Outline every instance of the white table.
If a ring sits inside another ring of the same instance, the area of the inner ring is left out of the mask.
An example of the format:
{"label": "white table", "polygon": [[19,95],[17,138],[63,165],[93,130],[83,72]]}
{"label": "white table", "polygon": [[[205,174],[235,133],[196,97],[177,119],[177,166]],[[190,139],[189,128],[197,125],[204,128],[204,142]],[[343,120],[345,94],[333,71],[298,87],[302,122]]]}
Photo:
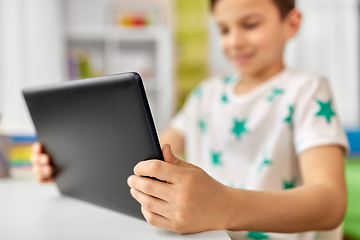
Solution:
{"label": "white table", "polygon": [[4,180],[0,179],[0,240],[67,240],[71,239],[82,240],[106,240],[146,240],[163,240],[167,239],[172,240],[189,240],[193,239],[200,240],[228,240],[230,239],[225,231],[210,231],[197,234],[181,235],[154,227],[144,221],[131,217],[100,207],[78,200],[60,195],[54,183],[46,184],[41,184],[34,181]]}

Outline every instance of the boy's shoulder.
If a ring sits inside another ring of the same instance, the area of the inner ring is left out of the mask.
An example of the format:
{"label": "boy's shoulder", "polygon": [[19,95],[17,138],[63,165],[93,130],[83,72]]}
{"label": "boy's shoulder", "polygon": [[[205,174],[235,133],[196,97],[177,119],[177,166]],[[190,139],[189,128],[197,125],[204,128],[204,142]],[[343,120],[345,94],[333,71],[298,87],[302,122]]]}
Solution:
{"label": "boy's shoulder", "polygon": [[325,77],[320,74],[308,71],[299,70],[293,69],[286,69],[285,71],[289,72],[289,80],[295,81],[299,82],[303,84],[306,83],[322,81],[326,81]]}
{"label": "boy's shoulder", "polygon": [[328,86],[328,82],[326,78],[323,75],[316,73],[308,71],[297,70],[293,69],[287,69],[288,74],[286,76],[283,81],[284,85],[295,90],[299,90],[302,89],[306,91],[311,89],[320,87],[321,86]]}
{"label": "boy's shoulder", "polygon": [[[302,89],[307,90],[305,89],[317,88],[321,85],[322,86],[327,86],[329,85],[326,78],[320,74],[308,71],[297,70],[295,69],[287,68],[281,73],[280,73],[274,77],[276,79],[268,79],[274,83],[269,85],[269,87],[278,87],[275,85],[280,84],[288,89],[292,89],[294,91],[298,91]],[[222,89],[226,85],[228,85],[237,82],[239,78],[241,78],[239,74],[233,73],[229,73],[231,74],[214,75],[199,82],[197,86],[194,91],[199,91],[200,88],[204,92],[211,92]]]}

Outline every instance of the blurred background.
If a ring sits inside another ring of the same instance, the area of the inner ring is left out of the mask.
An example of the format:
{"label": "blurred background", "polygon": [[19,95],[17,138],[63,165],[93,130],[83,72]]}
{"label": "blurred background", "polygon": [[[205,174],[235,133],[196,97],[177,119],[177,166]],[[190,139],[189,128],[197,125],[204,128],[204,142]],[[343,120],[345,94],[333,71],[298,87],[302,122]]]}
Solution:
{"label": "blurred background", "polygon": [[[226,60],[219,46],[218,30],[211,16],[208,0],[0,0],[0,145],[0,176],[11,176],[15,178],[25,178],[31,175],[29,156],[31,143],[36,140],[35,132],[21,93],[22,88],[128,71],[138,71],[143,78],[158,132],[164,130],[171,118],[181,106],[186,96],[198,82],[214,74],[228,74],[234,72],[233,68]],[[360,239],[360,160],[360,108],[359,63],[360,45],[359,36],[360,6],[358,0],[297,0],[297,6],[303,14],[303,22],[299,34],[288,43],[285,56],[287,65],[299,69],[320,73],[327,77],[332,87],[338,109],[338,114],[347,133],[352,148],[346,167],[349,192],[349,208],[345,221],[345,235],[352,239]]]}

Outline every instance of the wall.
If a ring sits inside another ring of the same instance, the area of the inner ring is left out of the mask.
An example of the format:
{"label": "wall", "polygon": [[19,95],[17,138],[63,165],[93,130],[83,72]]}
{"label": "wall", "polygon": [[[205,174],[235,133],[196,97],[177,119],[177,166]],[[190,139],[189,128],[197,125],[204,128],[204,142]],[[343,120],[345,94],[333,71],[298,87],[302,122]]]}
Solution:
{"label": "wall", "polygon": [[63,42],[61,27],[61,17],[60,0],[0,0],[0,34],[1,38],[0,47],[0,109],[2,117],[2,121],[0,127],[1,134],[33,134],[34,130],[20,90],[26,87],[63,81],[64,77]]}
{"label": "wall", "polygon": [[289,42],[286,57],[289,66],[322,74],[328,79],[332,88],[341,121],[345,127],[354,127],[360,124],[359,116],[360,106],[359,92],[360,88],[359,83],[359,23],[359,4],[357,0],[302,0],[298,2],[298,7],[303,14],[303,19],[302,26],[298,35],[294,40]]}

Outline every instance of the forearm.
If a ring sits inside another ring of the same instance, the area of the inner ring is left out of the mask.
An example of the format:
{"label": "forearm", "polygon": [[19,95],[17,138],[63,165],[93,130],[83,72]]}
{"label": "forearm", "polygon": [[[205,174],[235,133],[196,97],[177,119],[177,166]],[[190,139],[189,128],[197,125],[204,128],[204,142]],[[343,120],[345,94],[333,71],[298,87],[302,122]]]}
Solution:
{"label": "forearm", "polygon": [[244,230],[248,231],[271,232],[280,232],[285,233],[300,232],[314,230],[325,230],[332,229],[340,224],[345,212],[346,206],[346,193],[341,193],[332,190],[321,184],[306,186],[279,192],[266,192],[250,191],[238,189],[230,189],[232,198],[230,201],[233,207],[230,211],[227,225],[227,229],[237,231]]}

